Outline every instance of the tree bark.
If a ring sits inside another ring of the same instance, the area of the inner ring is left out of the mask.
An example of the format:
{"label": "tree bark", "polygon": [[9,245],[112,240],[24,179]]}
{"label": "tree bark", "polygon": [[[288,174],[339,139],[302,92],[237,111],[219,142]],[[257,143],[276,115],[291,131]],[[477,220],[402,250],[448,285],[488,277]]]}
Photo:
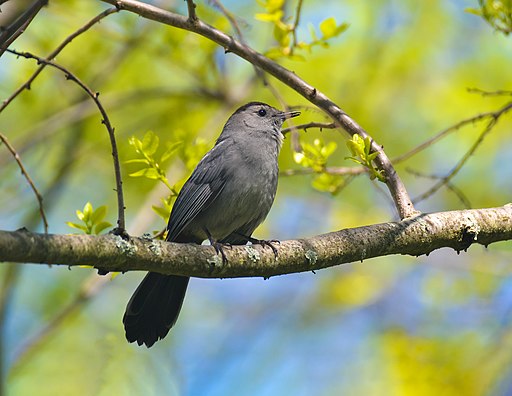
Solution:
{"label": "tree bark", "polygon": [[12,232],[0,230],[0,261],[24,263],[40,263],[70,265],[90,265],[102,271],[123,271],[141,270],[203,278],[264,277],[315,270],[376,257],[397,254],[419,256],[443,247],[448,247],[458,251],[466,250],[470,245],[476,243],[486,246],[494,242],[512,240],[512,203],[503,207],[422,214],[402,221],[378,224],[342,230],[309,238],[284,241],[278,245],[279,254],[276,260],[270,248],[257,245],[224,247],[228,262],[224,264],[212,247],[159,241],[148,238],[131,238],[128,242],[115,235],[98,236],[86,235],[45,235],[22,230]]}

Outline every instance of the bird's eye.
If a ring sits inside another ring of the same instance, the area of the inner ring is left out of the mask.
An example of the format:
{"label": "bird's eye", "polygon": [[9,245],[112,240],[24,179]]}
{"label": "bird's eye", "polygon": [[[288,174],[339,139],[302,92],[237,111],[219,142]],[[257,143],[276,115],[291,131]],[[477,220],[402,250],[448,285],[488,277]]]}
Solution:
{"label": "bird's eye", "polygon": [[258,115],[262,117],[264,117],[267,113],[265,109],[261,109],[258,111]]}

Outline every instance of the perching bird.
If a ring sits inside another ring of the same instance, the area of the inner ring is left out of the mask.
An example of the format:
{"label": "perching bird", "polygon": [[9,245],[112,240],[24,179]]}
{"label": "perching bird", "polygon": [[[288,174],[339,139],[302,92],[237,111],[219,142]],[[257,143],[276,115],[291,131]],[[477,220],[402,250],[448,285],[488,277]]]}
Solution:
{"label": "perching bird", "polygon": [[[263,242],[251,238],[252,233],[266,217],[273,203],[278,183],[278,156],[283,140],[281,128],[285,119],[298,116],[300,112],[282,112],[264,103],[252,102],[237,109],[228,120],[214,146],[201,160],[181,190],[173,206],[167,228],[167,241],[198,244],[207,239],[223,254],[221,244],[241,245],[249,242]],[[135,291],[128,304],[123,319],[127,341],[150,347],[157,341],[164,338],[176,322],[184,299],[189,277],[162,274],[149,272]]]}

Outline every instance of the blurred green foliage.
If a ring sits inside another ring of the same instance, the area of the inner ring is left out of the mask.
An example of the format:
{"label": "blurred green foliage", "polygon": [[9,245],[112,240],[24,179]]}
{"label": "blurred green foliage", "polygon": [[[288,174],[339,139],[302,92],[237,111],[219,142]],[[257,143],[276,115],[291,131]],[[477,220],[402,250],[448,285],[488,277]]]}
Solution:
{"label": "blurred green foliage", "polygon": [[306,61],[306,56],[294,52],[294,49],[311,51],[314,46],[329,47],[329,40],[338,36],[348,28],[348,23],[337,24],[335,17],[329,17],[320,22],[319,27],[321,37],[318,36],[314,26],[309,23],[309,29],[311,38],[309,42],[299,41],[296,38],[297,22],[300,16],[303,1],[299,0],[297,6],[295,13],[295,18],[292,24],[292,16],[286,16],[285,12],[286,0],[261,0],[257,2],[265,9],[265,13],[256,13],[255,18],[262,21],[274,24],[273,35],[277,45],[267,50],[264,54],[272,59],[277,59],[284,57],[295,60]]}
{"label": "blurred green foliage", "polygon": [[[121,322],[124,307],[141,275],[130,273],[108,282],[87,270],[24,266],[0,325],[8,392],[13,395],[180,394],[289,394],[406,395],[429,394],[460,395],[502,395],[510,393],[512,280],[509,242],[458,255],[446,249],[421,258],[398,257],[382,258],[317,272],[269,279],[193,280],[180,321],[170,336],[147,351],[125,343]],[[299,25],[295,26],[298,1],[226,2],[248,45],[273,57],[327,95],[366,129],[391,158],[402,155],[450,125],[483,112],[494,111],[510,101],[510,95],[484,95],[467,92],[467,88],[510,91],[510,38],[494,32],[509,30],[510,2],[445,1],[347,2],[302,2]],[[98,92],[116,130],[123,175],[128,231],[132,236],[164,228],[177,191],[214,141],[232,110],[251,100],[262,100],[279,107],[279,102],[256,76],[252,67],[202,37],[152,22],[124,11],[110,16],[73,41],[56,59]],[[116,196],[109,142],[93,103],[61,74],[48,69],[0,114],[0,130],[9,137],[42,194],[52,233],[70,232],[65,223],[77,212],[76,228],[93,234],[101,222],[115,223]],[[281,239],[295,238],[394,219],[396,215],[383,186],[364,172],[357,177],[325,173],[331,167],[363,166],[373,175],[368,141],[347,136],[343,131],[310,129],[300,133],[299,150],[286,138],[280,158],[280,169],[297,171],[295,176],[281,178],[275,206],[256,236]],[[502,205],[510,201],[512,176],[509,114],[503,116],[453,182],[475,208]],[[444,177],[475,141],[486,125],[476,122],[458,130],[404,162],[397,163],[397,170],[412,196],[422,193],[434,182],[428,177]],[[70,34],[106,7],[103,3],[71,0],[50,3],[12,47],[45,56]],[[37,204],[6,150],[0,146],[0,229],[17,229],[37,213]],[[5,54],[0,60],[0,98],[6,98],[35,71],[35,63]],[[298,106],[303,113],[296,123],[326,122],[325,116],[281,83],[268,79],[288,104]],[[198,2],[197,15],[207,23],[233,35],[233,27],[214,2]],[[454,192],[444,189],[417,207],[424,211],[460,209],[465,206]],[[154,3],[186,15],[186,2]],[[11,281],[2,265],[0,277],[4,285]],[[5,3],[0,18],[13,17]]]}

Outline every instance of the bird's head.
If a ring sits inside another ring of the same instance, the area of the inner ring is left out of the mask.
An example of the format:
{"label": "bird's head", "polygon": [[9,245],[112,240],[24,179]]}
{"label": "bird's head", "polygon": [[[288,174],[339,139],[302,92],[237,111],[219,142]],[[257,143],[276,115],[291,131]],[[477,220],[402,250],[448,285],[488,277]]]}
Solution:
{"label": "bird's head", "polygon": [[259,139],[265,136],[281,142],[283,137],[280,131],[283,123],[286,119],[298,116],[301,113],[297,111],[283,112],[267,104],[260,102],[251,102],[242,106],[235,111],[228,120],[222,133],[223,137],[232,136],[236,138],[250,137],[254,137]]}

